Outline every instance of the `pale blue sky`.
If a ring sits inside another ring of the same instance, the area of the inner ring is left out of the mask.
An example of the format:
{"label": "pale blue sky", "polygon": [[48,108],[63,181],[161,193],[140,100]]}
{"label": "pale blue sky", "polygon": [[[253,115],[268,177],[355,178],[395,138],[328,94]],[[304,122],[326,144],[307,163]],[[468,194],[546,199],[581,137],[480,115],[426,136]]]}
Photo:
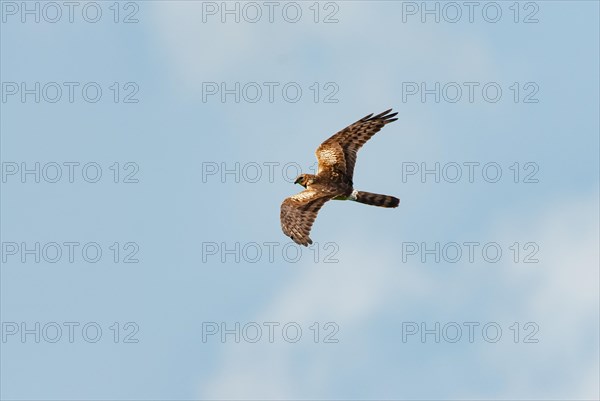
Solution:
{"label": "pale blue sky", "polygon": [[[298,2],[303,17],[294,24],[282,18],[283,1],[269,24],[266,6],[257,24],[201,14],[220,4],[189,1],[121,3],[115,24],[113,2],[98,2],[103,14],[97,23],[85,22],[78,7],[70,24],[66,8],[58,23],[21,21],[20,2],[2,2],[0,79],[3,83],[1,108],[2,220],[1,319],[2,323],[1,398],[8,399],[593,399],[599,398],[599,284],[598,260],[599,6],[593,1],[518,2],[518,23],[513,2],[498,2],[502,15],[497,23],[487,22],[477,7],[470,23],[466,6],[458,23],[406,14],[416,2],[321,2],[316,24],[313,2]],[[280,201],[301,189],[282,178],[281,166],[292,162],[310,168],[319,142],[359,118],[392,107],[399,117],[367,144],[359,155],[354,182],[358,189],[400,196],[401,206],[393,211],[340,201],[324,206],[311,234],[319,252],[304,249],[300,261],[291,264],[280,251],[289,241],[279,229]],[[303,330],[302,340],[291,344],[280,338],[250,343],[220,342],[216,336],[203,343],[203,322],[247,323],[296,322]],[[498,183],[487,183],[476,169],[475,182],[423,182],[416,176],[402,180],[408,162],[428,165],[471,162],[499,164],[504,174]],[[403,254],[403,244],[498,243],[504,254],[498,263],[488,263],[477,253],[474,262],[438,263]],[[456,343],[411,337],[403,343],[403,331],[411,321],[431,328],[437,323],[497,323],[504,333],[498,343],[486,342],[478,331],[472,344],[464,336]],[[104,252],[98,263],[87,263],[77,252],[74,264],[65,255],[56,263],[21,261],[9,243],[44,244],[97,242]],[[68,183],[66,166],[59,183],[33,182],[7,172],[24,161],[28,167],[77,162],[75,182]],[[265,91],[257,103],[202,95],[205,82],[258,83]],[[442,85],[455,82],[465,90],[457,103],[410,97],[403,103],[403,86],[411,82]],[[257,263],[203,254],[203,243],[259,244],[263,256]],[[56,104],[10,95],[13,83],[58,82],[65,92]],[[264,166],[259,182],[202,176],[206,163]],[[56,343],[6,334],[21,322],[63,325],[63,337]],[[95,321],[104,332],[98,343],[87,343],[80,335],[70,344],[64,322],[90,323]],[[476,89],[473,103],[466,100],[466,83],[496,83],[503,91],[498,103],[487,102]],[[518,161],[523,181],[526,162],[536,162],[538,183],[514,183],[512,166]],[[313,322],[318,322],[323,338],[327,321],[337,324],[336,343],[313,343]],[[534,248],[522,249],[527,242],[536,244],[538,264],[513,263],[511,244],[520,243],[520,260]],[[100,166],[103,175],[95,185],[82,179],[79,168],[92,161]],[[81,87],[95,81],[104,91],[96,104],[81,98]],[[279,89],[291,81],[304,91],[298,103],[286,102]],[[528,321],[537,324],[536,343],[523,343]],[[136,343],[123,343],[129,321],[137,324]],[[265,82],[279,82],[273,103],[268,101]],[[122,248],[127,242],[137,243],[136,263],[121,262],[136,247]],[[64,82],[80,82],[70,104]],[[268,260],[266,242],[278,242],[273,262]],[[336,104],[322,102],[334,83]],[[136,103],[120,102],[137,86]],[[121,182],[137,165],[136,183]],[[521,101],[536,86],[535,104]],[[276,163],[272,183],[264,163]],[[114,322],[120,323],[119,342],[113,343]],[[519,342],[513,342],[514,322],[520,323]],[[120,244],[119,263],[113,263],[115,241]],[[113,102],[114,82],[119,82],[119,103]],[[332,11],[338,23],[320,22]],[[119,183],[114,183],[114,162],[119,162]],[[132,11],[138,23],[121,23]],[[518,103],[513,101],[515,81],[520,89]],[[313,100],[315,81],[320,89],[318,103]],[[333,250],[338,263],[324,263]],[[530,13],[537,23],[522,23]]]}

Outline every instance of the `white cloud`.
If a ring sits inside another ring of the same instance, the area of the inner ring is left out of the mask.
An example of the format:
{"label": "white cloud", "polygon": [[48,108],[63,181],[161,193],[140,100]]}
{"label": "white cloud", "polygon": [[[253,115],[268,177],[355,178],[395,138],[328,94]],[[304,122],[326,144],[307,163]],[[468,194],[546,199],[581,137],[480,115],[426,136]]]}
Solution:
{"label": "white cloud", "polygon": [[[505,322],[527,319],[540,323],[539,344],[521,344],[534,359],[521,359],[510,343],[502,347],[492,347],[487,343],[477,345],[481,364],[502,363],[504,374],[501,387],[496,390],[499,398],[538,397],[598,398],[598,245],[597,206],[598,196],[594,194],[586,199],[576,199],[554,204],[532,216],[516,216],[516,220],[505,220],[505,226],[497,231],[497,238],[515,239],[514,228],[526,223],[530,229],[518,231],[520,237],[537,239],[541,249],[539,265],[515,265],[507,258],[505,264],[493,267],[497,272],[495,285],[499,293],[513,295],[509,298],[492,300],[494,320]],[[465,280],[465,274],[458,274],[444,282],[429,279],[432,272],[423,267],[403,266],[402,283],[398,279],[398,265],[386,245],[375,241],[363,245],[371,252],[354,251],[344,253],[344,259],[353,261],[334,265],[298,266],[299,272],[273,299],[269,306],[257,316],[256,321],[291,320],[308,322],[334,318],[345,331],[359,331],[372,321],[373,316],[384,316],[393,304],[396,312],[410,311],[432,299],[438,299],[450,289],[461,296],[453,297],[443,304],[440,312],[452,317],[454,313],[468,314],[478,302],[477,296],[484,302],[486,288]],[[289,399],[304,395],[301,384],[315,386],[311,394],[335,394],[335,388],[328,387],[338,372],[330,368],[331,353],[320,353],[318,347],[304,347],[301,352],[288,344],[277,343],[260,346],[249,346],[241,344],[225,345],[220,368],[201,385],[200,398],[264,398]],[[539,374],[544,380],[566,371],[574,372],[570,377],[557,377],[552,386],[540,387]],[[476,389],[462,388],[459,395],[482,396]],[[591,344],[590,340],[595,340],[596,348],[581,350]],[[377,347],[377,338],[372,338],[368,346]],[[394,371],[394,366],[382,366],[377,369]],[[369,350],[356,351],[357,355]]]}
{"label": "white cloud", "polygon": [[[574,399],[598,399],[600,370],[598,365],[599,349],[598,340],[600,277],[599,269],[600,261],[598,246],[600,241],[598,222],[598,193],[586,197],[556,201],[541,209],[538,215],[519,221],[508,221],[503,231],[505,238],[511,238],[508,233],[517,229],[521,238],[534,238],[540,247],[539,264],[522,265],[517,269],[509,267],[501,285],[518,287],[520,281],[527,282],[526,291],[522,292],[515,291],[515,297],[512,302],[519,315],[538,322],[540,329],[538,336],[540,343],[531,346],[535,353],[535,359],[521,361],[519,369],[507,370],[505,378],[510,386],[528,397],[542,398],[547,397]],[[543,369],[554,375],[569,375],[569,377],[555,377],[556,381],[543,388],[528,375],[524,375],[522,371],[535,372]],[[496,350],[489,348],[487,357],[493,359],[503,357]],[[511,308],[503,308],[504,319],[508,321],[513,317]]]}
{"label": "white cloud", "polygon": [[[152,16],[159,45],[157,51],[164,54],[181,90],[198,91],[200,83],[220,77],[235,78],[251,77],[256,80],[287,78],[291,79],[312,78],[314,68],[322,80],[324,75],[339,81],[352,80],[353,88],[344,88],[347,93],[361,94],[357,101],[374,98],[381,99],[380,88],[388,88],[387,98],[397,96],[399,88],[393,85],[403,79],[426,78],[428,73],[433,73],[438,80],[444,78],[437,67],[440,59],[444,60],[444,73],[453,80],[487,78],[494,72],[494,64],[485,42],[447,26],[425,26],[421,24],[398,24],[397,18],[385,4],[371,4],[367,6],[355,3],[341,3],[337,17],[340,22],[333,24],[313,23],[309,3],[303,3],[304,16],[297,24],[285,23],[278,14],[275,23],[268,23],[265,16],[257,23],[233,22],[233,16],[227,15],[227,23],[220,23],[220,15],[207,16],[207,22],[202,21],[202,2],[186,2],[173,7],[160,3],[152,4]],[[237,2],[229,2],[230,8]],[[369,21],[380,21],[376,25]]]}
{"label": "white cloud", "polygon": [[[549,389],[555,389],[564,398],[598,398],[598,348],[582,354],[580,348],[598,340],[598,193],[584,199],[563,199],[533,213],[515,213],[503,218],[504,226],[490,228],[488,237],[507,243],[515,241],[515,234],[539,242],[541,263],[528,266],[511,264],[506,257],[502,264],[491,266],[493,280],[480,285],[472,279],[482,277],[464,270],[445,275],[446,281],[432,278],[432,271],[425,267],[402,265],[400,275],[397,252],[375,239],[364,245],[364,249],[345,250],[342,264],[293,267],[299,272],[274,297],[272,303],[256,316],[255,321],[319,321],[335,319],[345,331],[359,331],[371,319],[385,315],[393,304],[396,313],[430,307],[431,300],[439,301],[439,315],[482,313],[478,308],[487,307],[496,320],[534,319],[540,323],[540,343],[535,347],[536,360],[518,360],[519,370],[502,347],[479,346],[481,365],[501,360],[505,376],[496,391],[499,398],[550,396]],[[333,75],[343,86],[344,109],[364,109],[364,103],[400,101],[399,86],[401,81],[428,78],[459,80],[489,79],[499,73],[488,44],[484,40],[437,26],[430,29],[417,24],[401,26],[391,39],[386,33],[395,16],[378,16],[376,7],[363,8],[344,4],[341,23],[327,28],[313,24],[290,26],[277,30],[271,25],[201,23],[200,3],[186,3],[176,7],[163,7],[155,2],[157,34],[162,52],[180,90],[198,93],[201,82],[223,79],[279,79],[265,74],[286,76],[290,79],[313,79],[306,66],[328,77]],[[332,383],[337,376],[327,360],[332,354],[319,352],[319,347],[294,347],[277,341],[273,344],[225,344],[214,374],[202,380],[199,398],[264,398],[288,399],[298,397],[303,383],[315,387],[314,394],[336,394]],[[553,386],[543,387],[522,374],[522,368],[533,370],[542,365],[551,369],[561,363],[566,365],[556,369],[555,375],[567,368],[575,372],[570,378],[556,377]],[[405,124],[420,133],[429,132],[428,115],[407,115]],[[293,55],[314,48],[326,52],[328,63],[321,63],[318,57],[295,64]],[[369,24],[367,32],[357,32],[356,23],[363,21],[381,21],[378,25]],[[486,291],[510,295],[510,299],[490,299]],[[372,338],[368,345],[377,348],[377,338]],[[394,372],[395,366],[380,366],[389,372]],[[365,73],[357,81],[356,73],[359,68]],[[469,389],[462,388],[458,394],[468,394]]]}

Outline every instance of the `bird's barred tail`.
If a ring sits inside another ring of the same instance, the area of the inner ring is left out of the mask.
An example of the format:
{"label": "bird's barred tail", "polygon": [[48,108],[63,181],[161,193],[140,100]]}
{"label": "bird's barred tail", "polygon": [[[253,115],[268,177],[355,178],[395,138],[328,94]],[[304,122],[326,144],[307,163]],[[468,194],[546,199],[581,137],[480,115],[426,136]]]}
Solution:
{"label": "bird's barred tail", "polygon": [[397,198],[392,196],[370,193],[368,192],[358,191],[356,195],[356,201],[364,204],[382,207],[390,208],[394,208],[398,206],[401,201]]}

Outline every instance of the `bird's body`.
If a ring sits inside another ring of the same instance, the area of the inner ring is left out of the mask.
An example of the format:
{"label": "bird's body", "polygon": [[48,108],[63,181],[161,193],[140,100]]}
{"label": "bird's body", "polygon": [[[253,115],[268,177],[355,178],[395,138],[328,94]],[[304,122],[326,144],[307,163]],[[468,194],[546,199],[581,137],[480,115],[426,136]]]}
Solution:
{"label": "bird's body", "polygon": [[309,236],[310,230],[320,208],[329,200],[351,200],[370,205],[385,207],[397,207],[400,199],[390,196],[354,190],[353,175],[357,153],[364,143],[382,128],[385,124],[398,120],[394,117],[397,113],[389,114],[391,109],[375,116],[368,115],[340,131],[321,144],[316,151],[318,162],[318,170],[316,175],[308,174],[302,174],[294,181],[307,189],[284,200],[281,206],[280,220],[283,232],[298,244],[307,246],[313,242]]}

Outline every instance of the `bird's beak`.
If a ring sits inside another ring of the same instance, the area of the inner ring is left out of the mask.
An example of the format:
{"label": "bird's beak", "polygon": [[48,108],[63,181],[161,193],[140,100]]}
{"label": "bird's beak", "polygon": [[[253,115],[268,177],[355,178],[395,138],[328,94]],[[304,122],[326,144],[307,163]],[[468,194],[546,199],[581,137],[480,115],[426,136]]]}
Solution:
{"label": "bird's beak", "polygon": [[301,178],[297,178],[294,183],[295,184],[299,184],[301,180]]}

